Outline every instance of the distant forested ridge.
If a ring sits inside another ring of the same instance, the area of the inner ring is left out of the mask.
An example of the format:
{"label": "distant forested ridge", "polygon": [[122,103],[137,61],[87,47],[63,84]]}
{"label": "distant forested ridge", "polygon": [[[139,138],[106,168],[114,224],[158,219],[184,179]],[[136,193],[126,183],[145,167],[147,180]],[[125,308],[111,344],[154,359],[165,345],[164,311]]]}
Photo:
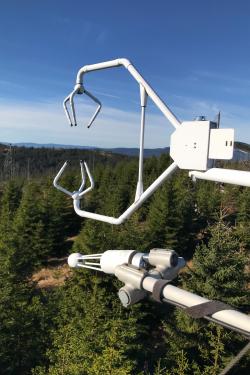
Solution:
{"label": "distant forested ridge", "polygon": [[248,152],[250,153],[250,145],[246,143],[242,142],[235,142],[235,148],[236,148],[243,151]]}
{"label": "distant forested ridge", "polygon": [[[34,152],[35,149],[40,150],[40,156],[48,154],[52,155],[52,159],[57,157],[55,156],[61,154],[73,159],[81,153],[88,161],[90,156],[95,157],[106,155],[118,155],[138,157],[139,153],[139,148],[126,148],[122,147],[114,148],[102,148],[87,146],[78,146],[54,144],[19,143],[9,144],[0,144],[0,162],[3,157],[2,151],[11,148],[13,153],[16,153],[16,158],[17,160],[20,155],[22,160],[21,164],[16,160],[16,168],[23,170],[27,169],[28,160],[25,165],[23,158],[27,157],[33,159],[30,161],[35,161],[37,157],[33,157],[39,153]],[[233,158],[233,161],[250,161],[250,145],[242,142],[235,142],[235,146]],[[170,150],[169,146],[164,148],[160,148],[144,149],[144,158],[155,156],[158,157],[163,154],[169,154]],[[45,169],[48,170],[48,166],[45,165]]]}
{"label": "distant forested ridge", "polygon": [[[82,207],[88,210],[113,216],[119,216],[134,199],[137,176],[137,158],[95,150],[54,149],[14,147],[0,145],[0,311],[0,374],[7,375],[19,374],[26,375],[144,375],[217,375],[247,341],[240,335],[203,320],[194,320],[181,311],[169,305],[163,305],[147,299],[127,309],[122,307],[116,293],[122,284],[110,276],[86,270],[75,270],[68,272],[63,283],[42,288],[34,274],[49,267],[52,261],[64,259],[70,252],[97,253],[110,249],[134,249],[147,252],[153,247],[174,249],[188,261],[188,265],[174,282],[178,286],[212,299],[217,299],[248,313],[249,304],[250,193],[250,189],[238,186],[218,184],[206,181],[191,182],[185,171],[180,171],[160,188],[125,224],[118,226],[82,219],[75,214],[71,199],[52,187],[53,178],[65,160],[70,160],[70,166],[61,180],[62,185],[72,191],[79,187],[80,181],[79,159],[87,160],[96,183],[95,189],[82,200]],[[144,161],[145,189],[171,163],[168,153],[157,157],[149,157]],[[246,356],[230,374],[248,374],[250,362]],[[249,170],[250,164],[246,162],[225,163],[225,166]],[[55,279],[61,277],[59,268],[54,268]]]}
{"label": "distant forested ridge", "polygon": [[81,149],[59,149],[49,148],[20,147],[9,145],[4,145],[0,144],[0,164],[1,168],[0,172],[1,180],[12,178],[25,177],[23,178],[37,177],[44,175],[55,175],[66,160],[68,160],[73,168],[79,167],[79,160],[86,160],[91,169],[96,165],[94,164],[100,162],[104,165],[108,164],[111,165],[115,164],[121,160],[125,160],[129,157],[123,155],[115,154],[109,152]]}

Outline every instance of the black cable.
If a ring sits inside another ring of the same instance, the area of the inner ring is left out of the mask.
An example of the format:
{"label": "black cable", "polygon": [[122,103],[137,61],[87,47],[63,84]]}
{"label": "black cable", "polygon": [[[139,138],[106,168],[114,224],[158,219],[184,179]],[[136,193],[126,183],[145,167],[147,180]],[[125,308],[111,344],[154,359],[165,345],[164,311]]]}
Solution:
{"label": "black cable", "polygon": [[[241,359],[248,351],[250,348],[250,340],[243,348],[230,362],[219,375],[226,375]],[[243,335],[247,338],[249,339],[250,337],[249,333],[238,328],[232,326],[228,324],[222,322],[216,319],[209,316],[204,316],[205,319],[220,325],[226,328],[228,328],[237,332]],[[174,302],[174,301],[163,298],[162,301],[169,304],[173,305],[182,309],[185,310],[186,306],[183,305],[179,303]]]}
{"label": "black cable", "polygon": [[248,351],[250,348],[250,340],[241,350],[230,362],[219,375],[226,375],[241,359]]}

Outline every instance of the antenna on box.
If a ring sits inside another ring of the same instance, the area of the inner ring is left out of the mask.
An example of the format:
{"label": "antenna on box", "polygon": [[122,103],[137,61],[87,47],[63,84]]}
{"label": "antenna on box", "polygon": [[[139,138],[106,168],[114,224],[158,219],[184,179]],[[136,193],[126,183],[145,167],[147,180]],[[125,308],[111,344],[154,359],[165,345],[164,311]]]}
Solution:
{"label": "antenna on box", "polygon": [[220,122],[221,116],[220,110],[216,116],[215,121],[217,125],[217,128],[221,127],[220,126]]}

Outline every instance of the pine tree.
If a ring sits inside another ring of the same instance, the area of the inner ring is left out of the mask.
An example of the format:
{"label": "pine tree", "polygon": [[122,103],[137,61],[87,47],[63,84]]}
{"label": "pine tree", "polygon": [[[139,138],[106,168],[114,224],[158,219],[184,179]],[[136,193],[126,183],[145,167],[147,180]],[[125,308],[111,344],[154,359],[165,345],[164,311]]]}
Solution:
{"label": "pine tree", "polygon": [[194,204],[194,195],[191,182],[186,173],[179,172],[173,180],[172,183],[172,187],[170,197],[170,215],[169,215],[172,219],[171,226],[176,229],[176,243],[173,248],[181,255],[184,255],[186,258],[189,257],[193,249],[192,242],[193,242],[195,221]]}
{"label": "pine tree", "polygon": [[196,210],[198,221],[198,227],[203,228],[210,224],[214,223],[218,217],[218,213],[220,209],[221,203],[222,194],[219,185],[213,182],[201,181],[197,181],[194,185],[195,190],[196,204]]}
{"label": "pine tree", "polygon": [[208,243],[197,247],[193,260],[194,271],[188,275],[185,284],[191,291],[193,290],[197,293],[206,296],[211,299],[218,299],[237,307],[241,308],[247,304],[247,283],[246,266],[248,261],[246,253],[237,237],[237,234],[234,228],[229,226],[221,221],[209,228],[210,235],[210,239]]}
{"label": "pine tree", "polygon": [[149,247],[157,247],[170,248],[176,250],[180,255],[185,254],[187,257],[192,237],[194,212],[192,195],[188,180],[183,174],[179,174],[176,178],[164,184],[159,191],[156,192],[149,209],[149,213],[147,218],[148,226],[147,235],[149,238]]}
{"label": "pine tree", "polygon": [[0,362],[1,374],[6,375],[19,374],[28,375],[33,367],[45,362],[45,356],[44,348],[46,348],[48,337],[47,333],[49,326],[49,314],[45,304],[42,302],[42,298],[37,295],[37,291],[30,285],[25,282],[14,283],[5,278],[3,285],[0,280],[0,323],[1,327],[0,336]]}
{"label": "pine tree", "polygon": [[138,251],[145,252],[148,250],[146,245],[145,222],[140,222],[140,213],[136,212],[121,226],[119,228],[115,227],[111,235],[115,237],[115,248],[120,249],[133,249]]}
{"label": "pine tree", "polygon": [[[42,198],[40,203],[43,216],[42,220],[46,228],[46,235],[50,240],[50,247],[48,250],[48,256],[60,256],[65,254],[66,250],[66,242],[67,236],[77,233],[79,229],[80,218],[74,213],[72,199],[63,194],[55,189],[51,186],[46,183],[42,187]],[[71,219],[74,215],[74,220]],[[74,230],[72,227],[75,225]],[[75,216],[77,219],[76,221]]]}
{"label": "pine tree", "polygon": [[55,375],[64,374],[70,375],[83,374],[129,374],[132,368],[136,366],[136,356],[133,352],[141,349],[141,345],[138,344],[137,333],[138,328],[136,315],[125,310],[120,306],[120,302],[112,296],[113,290],[107,287],[107,282],[103,284],[102,278],[92,275],[91,280],[86,272],[78,273],[77,271],[74,278],[70,281],[59,291],[60,297],[59,309],[58,314],[55,318],[57,328],[52,334],[52,345],[46,354],[49,360],[49,364],[48,368],[39,366],[33,370],[33,374],[51,374]]}
{"label": "pine tree", "polygon": [[[182,287],[210,299],[220,300],[239,308],[244,309],[247,303],[248,299],[246,270],[247,258],[243,248],[237,237],[235,229],[220,221],[213,226],[209,228],[210,236],[209,243],[198,246],[193,259],[192,269],[188,272],[182,274]],[[188,360],[192,365],[187,373],[204,374],[217,374],[219,369],[223,368],[233,352],[235,353],[241,344],[242,338],[236,334],[214,325],[213,323],[206,324],[203,320],[196,321],[189,317],[181,310],[175,310],[171,324],[169,321],[165,322],[165,328],[166,334],[165,339],[170,348],[166,362],[168,366],[175,367],[179,362],[178,354],[180,350],[184,350]]]}
{"label": "pine tree", "polygon": [[15,214],[20,202],[21,196],[21,187],[14,180],[10,180],[4,187],[3,194],[1,198],[0,208],[0,241],[6,236],[8,236],[8,233],[11,232],[12,228],[12,222],[14,218]]}
{"label": "pine tree", "polygon": [[8,257],[10,264],[10,268],[17,278],[22,279],[30,275],[34,268],[41,264],[42,261],[46,259],[47,255],[50,253],[52,244],[49,236],[44,218],[44,212],[41,201],[41,190],[38,184],[30,183],[24,189],[22,198],[13,222],[13,233],[8,244]]}
{"label": "pine tree", "polygon": [[249,189],[244,189],[238,196],[238,203],[237,201],[238,210],[236,220],[236,229],[239,236],[241,240],[244,244],[247,249],[250,249],[250,193]]}
{"label": "pine tree", "polygon": [[96,221],[90,220],[89,219],[83,227],[76,240],[74,243],[72,250],[73,252],[77,252],[85,254],[101,253],[106,250],[115,248],[115,237],[113,236],[112,227],[108,224]]}
{"label": "pine tree", "polygon": [[169,225],[169,221],[170,205],[169,203],[170,199],[170,185],[166,182],[160,190],[156,192],[149,209],[149,213],[147,219],[148,225],[147,232],[147,236],[149,240],[148,248],[159,247],[166,247],[166,233],[167,237],[169,246],[174,245],[175,241],[176,230]]}

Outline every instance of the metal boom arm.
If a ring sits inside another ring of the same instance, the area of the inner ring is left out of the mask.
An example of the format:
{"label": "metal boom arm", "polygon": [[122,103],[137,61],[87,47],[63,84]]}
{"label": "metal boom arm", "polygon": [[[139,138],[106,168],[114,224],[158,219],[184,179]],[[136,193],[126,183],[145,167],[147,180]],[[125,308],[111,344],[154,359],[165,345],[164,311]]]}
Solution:
{"label": "metal boom arm", "polygon": [[[86,163],[84,165],[90,182],[90,186],[84,190],[85,180],[83,177],[83,164],[81,164],[82,178],[82,183],[80,189],[71,193],[67,190],[59,185],[58,181],[66,166],[65,163],[54,180],[54,186],[58,189],[72,197],[74,209],[77,214],[82,217],[101,221],[117,225],[121,224],[133,214],[162,184],[169,177],[179,168],[189,171],[189,175],[194,180],[199,179],[210,180],[225,183],[230,183],[245,186],[250,186],[250,172],[221,169],[222,168],[213,168],[215,159],[231,160],[233,156],[234,138],[234,129],[218,129],[219,124],[211,121],[207,121],[203,118],[197,121],[184,121],[181,123],[169,108],[152,88],[128,59],[120,58],[113,60],[84,66],[78,71],[74,88],[64,101],[64,109],[70,124],[77,125],[74,101],[75,95],[87,94],[98,106],[88,125],[89,128],[101,110],[101,103],[95,96],[85,89],[84,84],[84,75],[87,73],[110,68],[123,67],[129,72],[139,85],[140,91],[141,113],[141,124],[139,146],[139,153],[138,176],[135,192],[135,199],[131,206],[117,218],[86,211],[81,209],[80,201],[83,196],[94,188],[94,181],[92,176]],[[149,96],[154,103],[173,126],[175,129],[171,135],[170,146],[170,156],[174,161],[144,192],[143,181],[144,134],[145,132],[145,120],[147,100]]]}

